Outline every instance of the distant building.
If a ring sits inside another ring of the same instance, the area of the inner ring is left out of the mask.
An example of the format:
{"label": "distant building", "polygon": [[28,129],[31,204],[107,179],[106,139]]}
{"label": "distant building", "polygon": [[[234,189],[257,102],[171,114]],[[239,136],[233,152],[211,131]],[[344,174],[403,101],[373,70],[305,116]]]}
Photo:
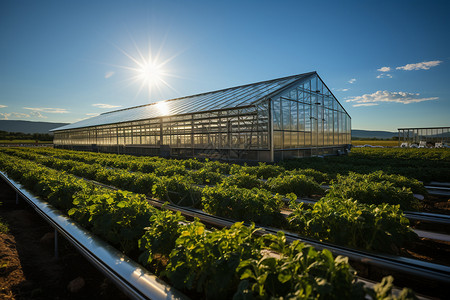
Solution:
{"label": "distant building", "polygon": [[231,160],[278,161],[289,158],[331,154],[345,151],[351,142],[351,117],[323,82],[316,72],[311,72],[292,76],[169,100],[114,111],[54,129],[54,146],[60,148],[144,155],[158,155],[174,157],[204,157]]}
{"label": "distant building", "polygon": [[427,128],[398,128],[399,145],[409,146],[414,145],[422,147],[428,147],[433,146],[441,147],[450,144],[450,127],[431,127]]}

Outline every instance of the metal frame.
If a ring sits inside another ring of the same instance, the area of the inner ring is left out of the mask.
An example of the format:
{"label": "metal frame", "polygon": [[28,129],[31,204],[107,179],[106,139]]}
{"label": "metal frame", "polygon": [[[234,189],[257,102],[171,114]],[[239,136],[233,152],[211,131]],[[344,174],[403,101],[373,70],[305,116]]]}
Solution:
{"label": "metal frame", "polygon": [[[25,189],[21,184],[17,183],[2,172],[0,172],[0,177],[8,183],[16,192],[19,195],[45,220],[78,250],[82,255],[126,294],[133,299],[158,299],[162,300],[169,299],[188,299],[187,297],[151,273],[116,249],[90,233],[44,201],[34,196]],[[55,233],[55,242],[58,236]]]}
{"label": "metal frame", "polygon": [[431,144],[437,142],[450,144],[450,127],[427,127],[425,128],[398,128],[398,137],[399,147],[402,143],[415,144],[419,145],[420,142],[427,144]]}

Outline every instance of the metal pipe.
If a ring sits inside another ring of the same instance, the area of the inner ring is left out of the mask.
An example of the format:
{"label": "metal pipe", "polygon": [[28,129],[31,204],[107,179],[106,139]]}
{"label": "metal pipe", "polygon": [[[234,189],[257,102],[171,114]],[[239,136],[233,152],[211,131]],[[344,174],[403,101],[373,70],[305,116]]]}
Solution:
{"label": "metal pipe", "polygon": [[171,299],[188,299],[187,297],[148,271],[113,247],[81,227],[59,211],[54,208],[48,203],[34,196],[30,193],[20,184],[9,178],[1,171],[0,176],[35,209],[36,212],[42,217],[76,248],[88,260],[105,275],[109,278],[126,294],[133,299],[158,299],[162,300]]}

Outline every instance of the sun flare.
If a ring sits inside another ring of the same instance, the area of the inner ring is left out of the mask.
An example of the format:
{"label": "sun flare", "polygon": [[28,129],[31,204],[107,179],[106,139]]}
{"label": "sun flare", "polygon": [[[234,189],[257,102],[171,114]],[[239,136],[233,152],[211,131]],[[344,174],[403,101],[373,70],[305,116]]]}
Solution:
{"label": "sun flare", "polygon": [[161,66],[150,61],[148,62],[144,62],[141,67],[137,69],[137,73],[140,79],[147,85],[154,85],[159,83],[164,75],[164,71],[162,67]]}
{"label": "sun flare", "polygon": [[147,90],[148,97],[152,97],[156,89],[161,95],[163,88],[168,88],[178,93],[167,81],[167,77],[177,77],[168,70],[168,65],[178,54],[168,58],[164,58],[160,47],[156,54],[152,52],[152,50],[149,43],[147,54],[139,48],[134,41],[135,51],[131,52],[126,51],[117,47],[130,61],[130,64],[125,66],[117,66],[127,70],[130,74],[127,80],[130,84],[135,84],[140,85],[136,95],[140,94],[143,90]]}

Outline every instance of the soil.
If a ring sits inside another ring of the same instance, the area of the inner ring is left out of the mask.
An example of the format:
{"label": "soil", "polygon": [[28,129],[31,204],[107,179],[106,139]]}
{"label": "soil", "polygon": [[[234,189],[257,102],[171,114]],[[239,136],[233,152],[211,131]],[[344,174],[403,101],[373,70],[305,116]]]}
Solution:
{"label": "soil", "polygon": [[103,275],[98,271],[66,241],[60,235],[58,241],[58,258],[55,258],[54,245],[54,229],[50,226],[39,216],[23,200],[19,200],[19,204],[15,205],[15,192],[0,179],[0,219],[9,226],[9,234],[0,233],[0,299],[92,299],[129,299],[119,290]]}
{"label": "soil", "polygon": [[439,196],[427,195],[423,201],[422,200],[423,207],[422,211],[431,213],[444,214],[450,215],[450,199],[447,197],[443,196]]}

